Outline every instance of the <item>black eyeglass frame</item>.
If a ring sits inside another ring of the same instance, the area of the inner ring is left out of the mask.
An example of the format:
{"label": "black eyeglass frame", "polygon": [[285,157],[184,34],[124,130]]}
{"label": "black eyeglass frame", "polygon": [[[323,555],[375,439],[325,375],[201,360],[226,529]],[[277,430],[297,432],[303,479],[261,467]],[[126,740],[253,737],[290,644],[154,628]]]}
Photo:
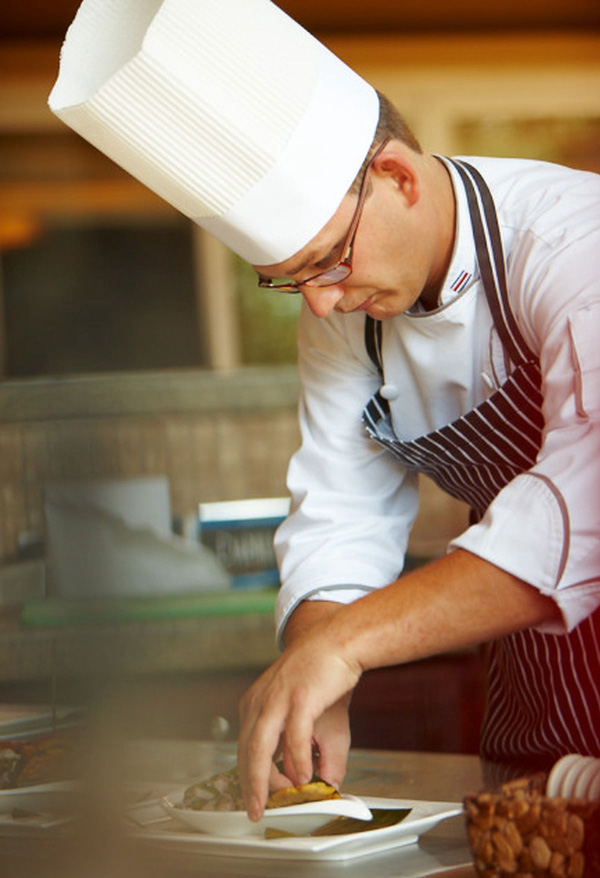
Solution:
{"label": "black eyeglass frame", "polygon": [[354,242],[368,190],[367,184],[368,174],[375,160],[389,142],[389,137],[381,143],[365,168],[358,195],[357,203],[343,247],[341,259],[334,265],[300,282],[283,280],[279,282],[264,278],[259,274],[258,287],[293,294],[301,293],[300,287],[304,286],[315,287],[325,287],[334,285],[347,279],[352,273],[352,259]]}

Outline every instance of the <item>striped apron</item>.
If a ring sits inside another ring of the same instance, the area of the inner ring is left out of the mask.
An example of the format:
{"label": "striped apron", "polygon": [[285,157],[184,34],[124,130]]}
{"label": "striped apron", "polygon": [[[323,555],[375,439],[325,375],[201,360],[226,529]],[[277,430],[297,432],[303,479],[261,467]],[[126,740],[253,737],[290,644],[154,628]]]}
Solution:
{"label": "striped apron", "polygon": [[[492,195],[478,171],[464,161],[453,161],[466,189],[481,278],[497,332],[514,368],[507,380],[487,400],[453,422],[420,438],[401,442],[394,433],[388,403],[379,390],[365,407],[362,420],[370,436],[396,456],[408,469],[426,474],[448,493],[470,505],[472,523],[478,520],[501,489],[519,474],[532,467],[541,446],[544,423],[542,414],[541,375],[538,359],[525,343],[509,304],[502,244]],[[600,757],[600,609],[568,635],[550,635],[528,630],[502,638],[486,646],[487,696],[481,738],[481,754],[486,760],[507,765],[544,768],[569,751]],[[382,324],[367,316],[365,328],[365,345],[383,380]]]}

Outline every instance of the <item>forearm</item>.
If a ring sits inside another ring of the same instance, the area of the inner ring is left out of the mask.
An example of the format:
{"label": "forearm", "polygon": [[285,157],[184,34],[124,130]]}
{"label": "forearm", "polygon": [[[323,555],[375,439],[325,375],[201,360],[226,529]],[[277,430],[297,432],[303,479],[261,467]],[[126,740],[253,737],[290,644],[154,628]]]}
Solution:
{"label": "forearm", "polygon": [[459,550],[403,577],[387,587],[371,593],[353,604],[341,607],[325,623],[328,636],[337,648],[364,671],[372,668],[401,663],[487,641],[559,618],[560,613],[552,598],[543,595],[538,590],[469,552]]}

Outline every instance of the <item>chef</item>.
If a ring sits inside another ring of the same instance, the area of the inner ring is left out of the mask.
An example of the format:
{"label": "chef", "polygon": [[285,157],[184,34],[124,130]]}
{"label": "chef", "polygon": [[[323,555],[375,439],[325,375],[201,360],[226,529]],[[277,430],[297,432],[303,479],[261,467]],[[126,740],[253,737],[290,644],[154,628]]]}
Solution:
{"label": "chef", "polygon": [[[409,661],[463,646],[489,642],[487,703],[481,742],[482,754],[489,762],[543,768],[568,751],[600,756],[600,260],[600,177],[541,162],[479,158],[450,158],[424,153],[395,108],[267,0],[120,1],[85,0],[66,39],[50,106],[71,126],[255,266],[261,287],[303,296],[299,333],[302,445],[290,464],[291,513],[275,539],[282,579],[276,618],[283,654],[243,697],[239,757],[248,813],[260,818],[269,787],[308,781],[314,769],[335,785],[343,780],[350,738],[347,707],[354,687],[365,670]],[[410,527],[417,511],[417,474],[424,473],[471,508],[470,526],[450,544],[447,556],[401,576]],[[282,756],[283,775],[272,766]]]}

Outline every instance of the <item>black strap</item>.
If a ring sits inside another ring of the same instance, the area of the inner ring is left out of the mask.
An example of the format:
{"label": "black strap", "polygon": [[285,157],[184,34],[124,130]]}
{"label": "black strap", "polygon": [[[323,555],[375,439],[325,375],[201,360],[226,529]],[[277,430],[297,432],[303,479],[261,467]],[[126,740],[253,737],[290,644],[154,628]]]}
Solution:
{"label": "black strap", "polygon": [[[384,378],[382,352],[382,322],[377,320],[366,314],[364,334],[365,346],[369,356],[379,373],[382,382]],[[369,402],[366,409],[370,417],[374,423],[378,422],[381,418],[389,415],[389,404],[388,400],[382,397],[379,388]]]}
{"label": "black strap", "polygon": [[383,378],[382,345],[382,326],[381,321],[378,321],[366,314],[364,334],[366,350],[371,360]]}
{"label": "black strap", "polygon": [[[487,299],[499,336],[513,363],[520,365],[537,359],[531,350],[523,337],[511,308],[509,299],[502,242],[493,198],[485,181],[479,172],[471,165],[461,160],[449,159],[457,170],[465,187],[474,235],[478,262]],[[475,185],[478,190],[483,208],[489,240],[486,235],[478,202]]]}

